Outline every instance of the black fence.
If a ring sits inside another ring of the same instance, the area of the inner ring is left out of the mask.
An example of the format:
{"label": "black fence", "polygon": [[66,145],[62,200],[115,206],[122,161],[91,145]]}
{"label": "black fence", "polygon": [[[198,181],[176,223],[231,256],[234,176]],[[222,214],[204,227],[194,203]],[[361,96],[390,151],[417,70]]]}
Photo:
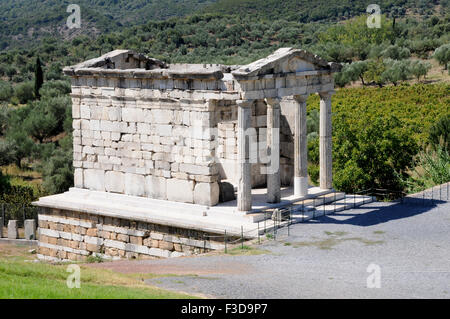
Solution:
{"label": "black fence", "polygon": [[417,193],[415,194],[408,194],[402,191],[393,190],[385,189],[381,189],[373,188],[356,192],[353,194],[359,195],[363,195],[375,197],[377,200],[386,201],[394,201],[396,200],[403,204],[421,205],[425,205],[432,206],[441,203],[445,202],[450,201],[450,182],[444,184],[438,185]]}
{"label": "black fence", "polygon": [[[274,240],[281,237],[290,236],[290,226],[294,223],[304,221],[304,219],[293,218],[293,206],[276,209],[270,209],[260,212],[265,215],[264,220],[260,221],[254,229],[244,231],[242,226],[240,235],[235,234],[231,235],[224,231],[223,235],[204,235],[204,241],[208,240],[223,241],[225,254],[229,247],[239,247],[243,250],[245,241],[252,239],[256,239],[258,243],[261,243],[262,238]],[[369,203],[368,199],[366,203],[364,198],[371,197],[379,201],[395,201],[403,205],[435,206],[450,201],[450,183],[446,183],[431,188],[415,194],[408,194],[402,191],[373,188],[354,192],[348,196],[351,198],[343,197],[344,205],[349,204],[347,209],[351,209]],[[339,192],[334,191],[330,194],[322,195],[312,199],[305,199],[296,203],[297,206],[301,206],[303,211],[305,207],[305,202],[312,202],[311,206],[316,207],[316,200],[319,206],[333,208],[334,205],[334,211],[328,210],[327,214],[337,213],[336,199]],[[323,216],[327,213],[318,214],[320,210],[316,211],[312,210],[312,220],[319,216]],[[356,203],[358,195],[363,196],[363,202]],[[324,199],[326,197],[334,199],[328,205]],[[272,218],[274,214],[279,214],[274,218]]]}
{"label": "black fence", "polygon": [[38,208],[33,206],[29,206],[17,204],[7,203],[0,203],[0,216],[2,219],[2,226],[7,227],[9,220],[18,220],[18,227],[20,228],[24,227],[24,220],[29,219],[35,219],[37,224],[38,216]]}

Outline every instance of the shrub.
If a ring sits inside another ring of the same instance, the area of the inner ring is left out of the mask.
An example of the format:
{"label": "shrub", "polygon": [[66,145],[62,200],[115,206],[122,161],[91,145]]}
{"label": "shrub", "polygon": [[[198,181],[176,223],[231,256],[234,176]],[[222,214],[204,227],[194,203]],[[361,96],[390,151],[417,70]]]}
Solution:
{"label": "shrub", "polygon": [[400,47],[396,45],[391,45],[381,52],[381,55],[385,58],[389,58],[395,60],[400,60],[409,58],[411,54],[408,48],[402,47]]}
{"label": "shrub", "polygon": [[429,141],[434,148],[441,146],[444,150],[449,151],[450,141],[450,115],[447,115],[440,118],[430,129],[429,137]]}
{"label": "shrub", "polygon": [[11,185],[7,191],[0,196],[0,201],[6,203],[10,203],[23,205],[27,206],[31,204],[31,202],[37,199],[31,186],[15,185]]}
{"label": "shrub", "polygon": [[[9,176],[3,174],[1,170],[0,171],[0,199],[2,195],[10,189],[10,180]],[[0,226],[1,228],[1,224]]]}
{"label": "shrub", "polygon": [[61,95],[65,95],[71,92],[71,87],[69,82],[68,81],[60,80],[55,80],[51,81],[48,81],[43,84],[40,90],[40,93],[42,97],[56,97]]}
{"label": "shrub", "polygon": [[431,187],[445,183],[450,182],[450,156],[448,151],[439,145],[433,149],[434,148],[428,148],[424,151],[420,152],[418,156],[418,161],[408,179],[405,180],[409,191],[414,192],[420,191]]}
{"label": "shrub", "polygon": [[34,86],[33,82],[23,82],[25,83],[18,84],[15,89],[15,95],[18,99],[20,104],[24,104],[34,99]]}
{"label": "shrub", "polygon": [[0,101],[9,101],[11,97],[12,97],[14,92],[12,87],[8,82],[0,81]]}
{"label": "shrub", "polygon": [[4,135],[5,132],[8,125],[9,119],[9,113],[10,109],[9,109],[8,105],[4,104],[2,105],[0,105],[0,136]]}
{"label": "shrub", "polygon": [[43,186],[46,192],[50,194],[62,193],[66,191],[73,186],[73,168],[72,164],[73,160],[72,151],[70,150],[56,149],[53,153],[48,162],[44,165],[43,172],[43,180],[44,178]]}
{"label": "shrub", "polygon": [[417,145],[408,133],[402,129],[403,123],[392,115],[372,120],[365,120],[357,129],[345,115],[340,115],[334,121],[335,125],[333,139],[333,151],[334,187],[342,191],[349,192],[369,188],[383,188],[393,190],[403,190],[403,182],[401,177],[406,175],[407,168],[411,166],[413,158],[417,151]]}

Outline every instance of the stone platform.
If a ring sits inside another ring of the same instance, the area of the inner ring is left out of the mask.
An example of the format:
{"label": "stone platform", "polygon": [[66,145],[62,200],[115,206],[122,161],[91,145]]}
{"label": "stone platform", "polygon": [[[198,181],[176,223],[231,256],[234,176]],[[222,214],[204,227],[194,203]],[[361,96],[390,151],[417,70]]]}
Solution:
{"label": "stone platform", "polygon": [[249,212],[240,212],[236,207],[236,201],[230,201],[211,207],[195,204],[190,204],[119,194],[73,188],[64,193],[40,198],[34,205],[44,207],[123,219],[138,221],[215,233],[223,234],[226,229],[227,235],[241,235],[241,225],[245,233],[256,228],[256,222],[264,218],[254,216],[263,216],[262,211],[289,206],[302,200],[311,199],[324,195],[329,194],[332,190],[322,190],[317,187],[311,187],[306,197],[294,197],[292,188],[283,188],[280,203],[272,204],[266,203],[266,188],[252,189],[253,209]]}
{"label": "stone platform", "polygon": [[[270,231],[276,224],[271,219],[273,210],[277,208],[292,207],[292,222],[304,221],[350,207],[358,206],[372,200],[368,198],[349,199],[342,193],[311,187],[306,197],[294,197],[292,188],[283,188],[281,194],[281,202],[276,204],[266,204],[266,189],[252,189],[253,210],[249,212],[239,212],[235,205],[235,201],[225,202],[213,207],[194,204],[180,203],[134,196],[71,188],[68,192],[40,198],[34,205],[41,207],[39,215],[39,257],[48,260],[84,260],[91,255],[106,258],[163,257],[174,257],[185,256],[224,248],[224,238],[226,233],[228,243],[242,236],[247,239],[254,238],[265,231]],[[285,222],[277,222],[276,225],[282,226]]]}

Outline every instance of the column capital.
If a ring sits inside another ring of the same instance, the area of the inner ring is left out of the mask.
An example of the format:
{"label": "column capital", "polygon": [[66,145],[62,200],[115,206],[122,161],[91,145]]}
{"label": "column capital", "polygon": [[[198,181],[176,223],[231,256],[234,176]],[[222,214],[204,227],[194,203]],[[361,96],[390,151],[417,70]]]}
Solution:
{"label": "column capital", "polygon": [[236,104],[240,107],[251,107],[253,104],[255,100],[251,99],[246,99],[242,100],[236,100]]}
{"label": "column capital", "polygon": [[264,100],[266,103],[268,107],[276,108],[280,108],[281,98],[277,97],[273,98],[265,98]]}
{"label": "column capital", "polygon": [[320,98],[324,100],[331,99],[332,95],[336,94],[335,93],[335,91],[327,91],[325,92],[320,92],[317,94],[321,97]]}
{"label": "column capital", "polygon": [[295,95],[292,97],[294,101],[295,100],[298,103],[306,103],[307,99],[309,96],[309,94],[306,94],[302,95]]}

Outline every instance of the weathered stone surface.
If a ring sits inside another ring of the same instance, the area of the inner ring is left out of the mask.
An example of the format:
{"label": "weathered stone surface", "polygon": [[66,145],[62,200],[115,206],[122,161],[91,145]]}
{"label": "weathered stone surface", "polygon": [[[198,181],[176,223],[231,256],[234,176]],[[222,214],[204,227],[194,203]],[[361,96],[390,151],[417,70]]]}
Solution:
{"label": "weathered stone surface", "polygon": [[16,220],[9,220],[8,223],[8,239],[17,239],[18,237],[18,221]]}
{"label": "weathered stone surface", "polygon": [[219,201],[219,194],[220,192],[218,183],[196,183],[194,191],[194,203],[197,204],[209,206],[213,206],[217,204]]}
{"label": "weathered stone surface", "polygon": [[163,200],[167,199],[167,194],[166,183],[167,179],[163,177],[151,176],[147,176],[145,179],[145,192],[148,197],[158,199],[163,199]]}
{"label": "weathered stone surface", "polygon": [[173,179],[168,179],[166,183],[167,183],[167,199],[173,201],[183,202],[188,203],[193,203],[194,199],[193,192],[194,194],[194,182],[192,181]]}
{"label": "weathered stone surface", "polygon": [[125,189],[125,174],[121,172],[119,172],[109,171],[105,173],[105,190],[109,192],[124,193]]}
{"label": "weathered stone surface", "polygon": [[93,169],[86,169],[83,171],[84,175],[83,174],[84,181],[84,187],[85,187],[92,190],[101,191],[105,191],[105,173],[103,170]]}
{"label": "weathered stone surface", "polygon": [[34,219],[29,219],[24,221],[24,227],[25,239],[30,240],[35,240],[36,238],[36,220]]}
{"label": "weathered stone surface", "polygon": [[142,175],[128,173],[126,174],[125,175],[125,194],[129,195],[138,196],[144,196],[145,192],[145,177]]}

